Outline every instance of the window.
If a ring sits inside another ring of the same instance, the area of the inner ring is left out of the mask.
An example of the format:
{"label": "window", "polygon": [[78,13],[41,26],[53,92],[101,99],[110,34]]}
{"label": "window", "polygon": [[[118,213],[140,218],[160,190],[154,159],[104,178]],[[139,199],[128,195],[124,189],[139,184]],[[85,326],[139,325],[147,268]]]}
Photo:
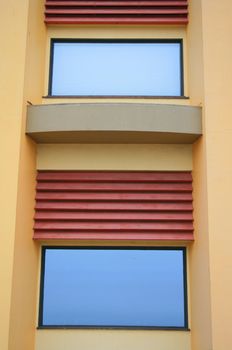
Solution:
{"label": "window", "polygon": [[185,248],[103,247],[44,247],[42,254],[42,268],[39,323],[40,327],[96,327],[122,328],[126,327],[149,328],[187,328],[186,285],[186,269]]}
{"label": "window", "polygon": [[68,40],[54,39],[51,43],[51,60],[49,90],[49,95],[56,96],[183,96],[182,52],[182,40]]}

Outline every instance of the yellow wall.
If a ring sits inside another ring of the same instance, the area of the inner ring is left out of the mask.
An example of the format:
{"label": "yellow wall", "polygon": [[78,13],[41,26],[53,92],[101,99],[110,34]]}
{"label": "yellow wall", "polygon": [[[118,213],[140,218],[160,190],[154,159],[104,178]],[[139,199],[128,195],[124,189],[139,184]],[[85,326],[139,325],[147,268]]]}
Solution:
{"label": "yellow wall", "polygon": [[189,332],[169,331],[152,331],[104,330],[39,330],[36,343],[36,350],[62,350],[66,349],[73,350],[79,349],[84,350],[122,350],[120,349],[127,350],[152,350],[156,349],[161,350],[190,350],[190,337]]}
{"label": "yellow wall", "polygon": [[[82,170],[87,169],[92,170],[96,169],[101,170],[192,170],[192,149],[191,145],[104,145],[68,144],[62,145],[42,144],[38,146],[37,169],[47,169]],[[190,344],[191,334],[187,331],[139,331],[117,330],[38,330],[36,337],[36,350],[60,350],[67,346],[71,350],[78,348],[85,350],[97,349],[101,350],[108,349],[122,349],[133,350],[152,349],[156,348],[160,350],[190,350]],[[139,245],[139,242],[129,242],[130,245]],[[144,245],[155,245],[152,241]],[[122,241],[122,245],[129,244]],[[101,244],[107,244],[107,242],[101,242]],[[161,245],[160,241],[157,245]]]}
{"label": "yellow wall", "polygon": [[201,13],[201,4],[202,0],[194,0],[190,2],[189,12],[190,10],[190,22],[187,31],[188,59],[189,92],[191,97],[191,101],[195,104],[203,105],[203,137],[194,144],[193,149],[193,177],[194,219],[194,229],[195,241],[190,250],[190,268],[191,302],[191,318],[192,350],[212,350],[211,317],[210,285],[209,246],[208,211],[207,175],[206,162],[205,116],[204,103],[203,58],[202,18]]}
{"label": "yellow wall", "polygon": [[208,211],[207,175],[205,157],[205,147],[204,140],[200,139],[193,147],[193,180],[194,218],[194,229],[195,241],[190,250],[189,253],[191,296],[191,322],[192,344],[192,350],[196,350],[200,349],[205,350],[212,349],[211,312],[210,289],[209,244]]}
{"label": "yellow wall", "polygon": [[203,0],[192,0],[190,8],[190,24],[188,33],[189,55],[189,85],[190,93],[195,100],[203,100],[203,139],[197,142],[193,149],[194,198],[196,238],[192,251],[190,262],[192,293],[192,342],[193,350],[206,350],[210,349],[219,350],[225,350],[231,348],[231,339],[232,281],[231,277],[232,265],[231,253],[232,235],[231,212],[232,180],[232,164],[230,154],[232,147],[231,111],[232,103],[232,63],[231,59],[232,49],[230,44],[232,33],[232,23],[231,19],[232,5],[230,0],[217,1]]}
{"label": "yellow wall", "polygon": [[1,155],[1,199],[0,203],[1,223],[1,239],[0,250],[1,262],[0,267],[1,271],[0,328],[0,350],[33,350],[35,338],[36,287],[39,256],[32,239],[33,212],[35,188],[36,150],[34,143],[25,136],[26,105],[28,100],[41,104],[42,89],[44,85],[45,35],[43,20],[43,3],[39,0],[23,0],[21,1],[8,1],[1,5],[1,31],[2,35],[1,48],[1,127],[0,149]]}
{"label": "yellow wall", "polygon": [[19,160],[20,135],[21,129],[22,105],[24,77],[27,24],[28,0],[14,1],[1,2],[0,6],[1,20],[1,41],[0,90],[1,105],[0,128],[1,132],[0,143],[0,154],[1,162],[0,177],[1,175],[0,188],[1,198],[0,205],[1,225],[0,240],[0,255],[1,259],[0,272],[0,350],[8,350],[8,338],[10,319],[10,307],[12,284],[14,241],[15,237],[18,174]]}
{"label": "yellow wall", "polygon": [[[20,2],[8,1],[2,9],[2,33],[7,33],[2,42],[1,101],[1,141],[2,158],[1,181],[2,187],[1,192],[4,199],[1,203],[1,225],[2,231],[0,256],[3,262],[1,273],[1,295],[0,346],[1,350],[34,350],[34,340],[36,325],[36,305],[39,257],[39,248],[32,240],[32,233],[34,204],[36,145],[25,136],[26,105],[28,101],[34,104],[42,104],[42,94],[46,92],[49,50],[45,56],[45,46],[48,46],[49,38],[46,42],[46,32],[43,20],[43,2],[39,0],[25,0]],[[191,156],[191,146],[159,146],[107,145],[81,145],[75,146],[67,159],[68,149],[58,146],[45,150],[41,144],[39,148],[38,164],[46,168],[46,161],[50,161],[58,150],[62,156],[54,167],[110,169],[140,169],[151,170],[172,169],[180,170],[191,169],[192,165]],[[122,28],[116,27],[88,29],[84,27],[78,30],[52,28],[49,32],[48,38],[56,33],[57,37],[75,36],[84,37],[107,37],[120,37],[177,38],[182,37],[185,41],[185,33],[184,28],[138,28]],[[145,341],[148,346],[164,344],[164,349],[169,349],[174,340],[178,349],[189,349],[190,333],[180,332],[143,332],[133,333],[119,332],[118,336],[121,342],[128,342],[132,347],[137,346],[134,340],[135,334],[140,348]],[[106,337],[101,333],[102,342],[108,347],[108,336],[113,340],[117,333],[106,332]],[[41,336],[36,338],[38,348],[46,332],[38,332]],[[82,335],[78,334],[85,343],[87,334],[84,330]],[[55,342],[54,347],[58,346],[58,341],[54,337],[47,342]],[[78,149],[79,160],[75,161],[76,146]],[[63,331],[59,336],[67,338]],[[72,335],[70,339],[70,345],[74,339]],[[70,161],[65,163],[65,158]]]}
{"label": "yellow wall", "polygon": [[[47,38],[43,21],[43,0],[26,0],[16,1],[10,0],[0,5],[2,33],[0,74],[1,78],[1,123],[0,154],[2,159],[0,172],[1,176],[0,189],[3,200],[0,202],[1,224],[1,237],[0,254],[2,263],[0,267],[0,350],[34,350],[34,334],[37,333],[36,350],[58,350],[68,346],[71,350],[76,348],[78,343],[81,349],[103,348],[152,349],[167,350],[171,349],[190,350],[190,333],[186,332],[130,331],[67,331],[44,330],[36,331],[36,307],[39,254],[39,249],[31,239],[32,233],[36,159],[36,146],[24,135],[27,100],[35,104],[65,102],[67,100],[43,99],[40,97],[47,94],[49,43],[50,37],[111,38],[183,38],[186,44],[184,52],[185,64],[185,94],[190,96],[190,100],[174,101],[181,104],[203,105],[203,138],[195,143],[193,151],[194,203],[195,233],[196,241],[190,248],[191,350],[228,350],[232,346],[230,337],[232,301],[231,260],[232,226],[231,222],[232,166],[230,159],[230,150],[232,146],[231,112],[232,98],[232,47],[230,43],[232,35],[232,0],[213,1],[209,0],[190,0],[190,22],[186,35],[184,27],[92,27],[66,28],[50,27]],[[37,167],[41,169],[78,169],[187,170],[192,169],[191,146],[181,145],[74,145],[39,145],[38,150]],[[149,100],[149,103],[174,103],[166,100]],[[70,102],[89,102],[85,98]],[[121,101],[106,99],[107,102]],[[145,103],[145,99],[135,101]]]}
{"label": "yellow wall", "polygon": [[192,170],[192,145],[127,145],[119,144],[115,145],[111,144],[106,145],[104,144],[42,144],[38,145],[37,164],[37,169],[78,170],[163,170]]}
{"label": "yellow wall", "polygon": [[232,281],[231,277],[232,267],[231,249],[232,243],[231,199],[232,195],[232,163],[231,159],[232,141],[232,124],[231,120],[232,100],[232,48],[231,44],[232,30],[232,2],[229,0],[218,1],[202,0],[203,46],[204,72],[205,104],[205,136],[206,142],[208,189],[208,213],[210,264],[211,293],[212,321],[212,338],[214,350],[225,350],[231,348],[231,337]]}
{"label": "yellow wall", "polygon": [[[53,26],[49,26],[48,30],[47,45],[47,51],[46,70],[45,74],[47,78],[45,81],[44,90],[44,96],[46,96],[48,92],[48,84],[50,52],[50,39],[53,38],[94,38],[98,39],[111,38],[115,39],[119,38],[146,39],[157,39],[161,38],[168,39],[183,39],[184,68],[185,74],[186,70],[185,62],[187,61],[186,38],[186,33],[185,26],[141,26],[99,26],[69,26],[65,27]],[[108,98],[104,99],[98,98],[91,99],[87,98],[69,99],[52,99],[44,98],[42,102],[46,104],[59,103],[78,103],[85,102],[83,103],[92,102],[105,102],[112,103],[110,102],[143,103],[156,103],[183,104],[185,105],[190,103],[189,100],[166,99],[130,99]],[[185,96],[188,96],[188,79],[187,74],[184,75]]]}

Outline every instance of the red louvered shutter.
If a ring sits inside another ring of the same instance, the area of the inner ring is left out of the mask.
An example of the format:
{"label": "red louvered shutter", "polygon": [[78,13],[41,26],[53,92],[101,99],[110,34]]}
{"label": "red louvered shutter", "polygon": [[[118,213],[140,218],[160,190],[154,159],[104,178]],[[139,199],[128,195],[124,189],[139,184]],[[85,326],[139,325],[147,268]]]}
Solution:
{"label": "red louvered shutter", "polygon": [[50,24],[154,24],[179,25],[188,23],[188,0],[143,0],[139,1],[129,0],[120,1],[114,0],[98,0],[94,1],[88,0],[75,0],[71,1],[53,0],[45,0],[45,23]]}
{"label": "red louvered shutter", "polygon": [[124,240],[128,239],[139,240],[181,240],[186,241],[193,240],[192,191],[192,178],[190,172],[90,172],[68,171],[39,171],[37,179],[36,210],[34,232],[34,239],[46,240],[53,239],[95,239]]}

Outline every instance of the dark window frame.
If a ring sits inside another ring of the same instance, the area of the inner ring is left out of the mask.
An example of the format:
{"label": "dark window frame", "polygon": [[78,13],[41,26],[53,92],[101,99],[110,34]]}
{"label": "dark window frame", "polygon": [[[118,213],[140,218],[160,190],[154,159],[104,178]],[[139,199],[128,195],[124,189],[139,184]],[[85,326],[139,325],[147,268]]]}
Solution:
{"label": "dark window frame", "polygon": [[[188,98],[184,94],[184,70],[183,47],[183,38],[177,39],[169,38],[163,39],[85,39],[55,38],[50,39],[50,55],[49,68],[48,91],[48,95],[43,97],[52,98],[112,98],[146,98],[150,99],[154,98],[169,99],[173,98],[174,99],[184,99]],[[167,95],[167,96],[162,95],[160,96],[156,95],[152,96],[142,95],[109,95],[56,95],[52,94],[52,81],[53,73],[54,51],[54,43],[145,43],[176,43],[180,45],[180,95],[171,96]]]}
{"label": "dark window frame", "polygon": [[[165,246],[159,247],[137,246],[85,246],[42,246],[41,262],[40,285],[39,305],[38,324],[38,329],[129,329],[134,330],[132,329],[161,330],[172,330],[189,331],[188,324],[188,300],[187,277],[187,251],[186,247],[175,246],[169,247]],[[183,304],[184,302],[184,326],[180,327],[166,326],[116,326],[98,326],[90,325],[92,326],[78,325],[43,325],[43,310],[44,288],[45,264],[45,254],[47,249],[51,249],[82,250],[106,250],[170,250],[178,250],[182,251],[183,255],[183,283],[184,289],[183,293],[184,297]]]}

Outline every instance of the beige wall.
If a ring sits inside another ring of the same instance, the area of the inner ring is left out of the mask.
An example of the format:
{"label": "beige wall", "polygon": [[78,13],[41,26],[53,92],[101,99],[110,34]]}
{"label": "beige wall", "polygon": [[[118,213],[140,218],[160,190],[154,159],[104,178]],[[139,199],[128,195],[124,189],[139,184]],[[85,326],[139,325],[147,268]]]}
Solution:
{"label": "beige wall", "polygon": [[104,144],[67,144],[39,144],[37,151],[37,168],[41,170],[43,169],[66,170],[72,169],[75,170],[171,170],[192,170],[192,145],[127,145],[119,144],[115,145],[111,144],[106,145]]}
{"label": "beige wall", "polygon": [[156,349],[161,350],[190,350],[190,332],[172,331],[152,331],[104,330],[39,330],[37,333],[36,350],[63,350],[67,348],[70,350],[82,349],[80,350],[93,350],[91,349],[100,350],[133,350],[152,350]]}

